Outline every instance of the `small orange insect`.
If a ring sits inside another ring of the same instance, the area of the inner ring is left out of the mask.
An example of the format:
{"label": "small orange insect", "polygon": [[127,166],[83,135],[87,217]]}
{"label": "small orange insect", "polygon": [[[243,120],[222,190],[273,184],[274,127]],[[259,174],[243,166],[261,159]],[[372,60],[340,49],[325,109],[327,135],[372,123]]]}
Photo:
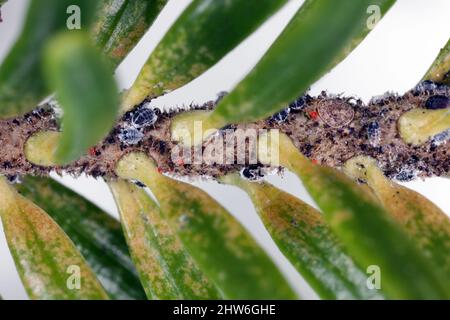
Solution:
{"label": "small orange insect", "polygon": [[90,147],[88,150],[88,154],[91,156],[95,156],[96,155],[96,151],[95,147]]}
{"label": "small orange insect", "polygon": [[311,119],[316,120],[318,117],[318,112],[316,111],[310,111],[308,114]]}

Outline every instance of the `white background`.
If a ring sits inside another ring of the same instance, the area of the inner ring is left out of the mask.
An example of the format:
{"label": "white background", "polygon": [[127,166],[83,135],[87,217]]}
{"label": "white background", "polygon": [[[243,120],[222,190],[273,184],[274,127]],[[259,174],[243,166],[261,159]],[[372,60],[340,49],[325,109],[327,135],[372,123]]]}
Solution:
{"label": "white background", "polygon": [[[387,91],[402,93],[414,86],[428,68],[441,47],[450,38],[450,0],[399,0],[361,45],[345,60],[312,87],[312,94],[317,94],[322,90],[349,95],[355,95],[367,101],[374,95],[380,95]],[[280,32],[303,0],[291,0],[286,6],[265,24],[253,35],[202,76],[184,87],[156,100],[154,104],[160,107],[166,107],[186,105],[193,101],[200,103],[214,98],[218,92],[231,89],[255,64]],[[274,259],[301,297],[313,299],[318,298],[281,254],[267,234],[257,216],[248,197],[241,191],[236,188],[219,185],[215,182],[201,181],[194,184],[206,190],[242,222]],[[170,0],[168,4],[144,38],[117,70],[117,78],[122,88],[126,88],[130,86],[146,58],[176,18],[190,1],[186,0]],[[9,0],[2,10],[4,22],[0,24],[0,62],[4,57],[20,29],[24,11],[27,5],[27,0]],[[4,238],[0,229],[0,293],[4,299],[25,299],[26,295],[16,272]],[[56,178],[85,196],[116,217],[117,213],[112,197],[103,181],[82,177],[76,180],[70,177]],[[405,184],[425,195],[443,209],[446,213],[450,214],[450,181],[440,178],[432,178],[425,181],[416,181]],[[269,180],[281,188],[312,203],[298,179],[288,172],[284,177],[270,177]]]}

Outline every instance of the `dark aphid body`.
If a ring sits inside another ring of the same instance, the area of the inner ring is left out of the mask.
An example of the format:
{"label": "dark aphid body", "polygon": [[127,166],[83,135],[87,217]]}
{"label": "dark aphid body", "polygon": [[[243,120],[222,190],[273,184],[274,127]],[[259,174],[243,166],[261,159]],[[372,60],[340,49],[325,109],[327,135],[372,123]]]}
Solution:
{"label": "dark aphid body", "polygon": [[127,127],[121,129],[118,135],[119,140],[123,143],[127,145],[132,145],[136,144],[140,142],[144,136],[144,134],[138,129],[134,127]]}
{"label": "dark aphid body", "polygon": [[444,109],[449,107],[450,105],[450,99],[447,97],[443,95],[435,95],[430,97],[429,97],[425,103],[425,108],[428,109],[436,110],[437,109]]}
{"label": "dark aphid body", "polygon": [[284,122],[287,118],[290,112],[290,109],[288,108],[285,109],[273,115],[270,119],[270,120],[278,122]]}
{"label": "dark aphid body", "polygon": [[438,146],[443,143],[449,140],[450,140],[450,130],[446,130],[446,131],[440,133],[434,136],[432,140],[432,145],[434,146]]}
{"label": "dark aphid body", "polygon": [[137,127],[144,127],[153,125],[156,121],[157,121],[158,117],[155,111],[146,107],[141,107],[133,111],[133,112],[131,116],[131,124]]}
{"label": "dark aphid body", "polygon": [[416,175],[413,170],[407,169],[403,169],[395,175],[394,178],[399,181],[404,182],[410,181],[414,179],[416,176]]}
{"label": "dark aphid body", "polygon": [[217,96],[215,103],[216,105],[229,93],[226,91],[222,91],[218,93]]}
{"label": "dark aphid body", "polygon": [[298,111],[304,108],[305,104],[305,98],[302,96],[290,104],[289,105],[289,109],[292,111]]}
{"label": "dark aphid body", "polygon": [[141,188],[145,188],[146,186],[145,184],[138,180],[134,180],[130,181],[132,182],[137,186]]}
{"label": "dark aphid body", "polygon": [[17,175],[8,175],[7,177],[8,181],[12,184],[17,184],[22,183],[22,180],[20,175],[16,174]]}
{"label": "dark aphid body", "polygon": [[434,82],[429,80],[426,80],[421,82],[414,88],[412,92],[416,96],[420,94],[428,94],[439,93],[445,94],[447,90],[447,86],[445,84],[439,83]]}
{"label": "dark aphid body", "polygon": [[262,171],[261,166],[256,164],[252,164],[242,169],[241,174],[242,177],[248,180],[255,181],[261,179],[264,175]]}
{"label": "dark aphid body", "polygon": [[436,85],[433,81],[427,80],[420,82],[415,88],[416,93],[419,93],[432,91],[436,89],[437,87],[437,83]]}
{"label": "dark aphid body", "polygon": [[367,126],[367,136],[368,140],[372,146],[377,145],[379,142],[381,134],[380,126],[379,126],[378,122],[374,121],[371,121]]}

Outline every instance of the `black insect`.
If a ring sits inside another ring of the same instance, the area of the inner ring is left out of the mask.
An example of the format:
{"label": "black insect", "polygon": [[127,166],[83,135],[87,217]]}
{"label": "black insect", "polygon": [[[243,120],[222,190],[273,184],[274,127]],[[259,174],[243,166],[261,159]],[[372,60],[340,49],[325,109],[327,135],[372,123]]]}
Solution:
{"label": "black insect", "polygon": [[131,121],[132,125],[139,127],[151,126],[152,125],[156,122],[158,118],[157,114],[153,110],[146,107],[141,107],[132,112]]}
{"label": "black insect", "polygon": [[429,97],[425,103],[425,108],[428,109],[436,110],[437,109],[444,109],[450,106],[450,102],[449,98],[443,95],[436,95]]}
{"label": "black insect", "polygon": [[121,129],[118,135],[119,140],[123,143],[129,145],[137,144],[137,143],[141,141],[144,135],[139,129],[132,127],[127,127]]}
{"label": "black insect", "polygon": [[284,122],[287,118],[290,112],[289,108],[285,108],[287,109],[282,110],[279,112],[273,115],[270,119],[277,122]]}
{"label": "black insect", "polygon": [[46,110],[44,107],[40,107],[32,111],[32,114],[38,118],[40,118],[45,114]]}
{"label": "black insect", "polygon": [[380,127],[378,123],[379,122],[373,121],[369,123],[367,127],[367,135],[369,140],[375,140],[379,139],[380,135]]}
{"label": "black insect", "polygon": [[106,142],[110,144],[111,144],[115,143],[115,139],[113,135],[109,135],[106,139]]}
{"label": "black insect", "polygon": [[405,182],[413,180],[415,178],[415,174],[414,171],[406,169],[404,169],[400,171],[400,172],[395,175],[395,179],[399,181]]}
{"label": "black insect", "polygon": [[261,169],[261,166],[256,164],[252,164],[244,168],[241,172],[241,176],[245,178],[246,179],[254,181],[257,180],[261,179],[264,175]]}
{"label": "black insect", "polygon": [[137,186],[141,188],[145,188],[147,186],[138,180],[133,180],[132,182]]}
{"label": "black insect", "polygon": [[298,111],[304,108],[305,104],[305,99],[303,96],[294,101],[290,104],[289,105],[289,109],[292,111]]}
{"label": "black insect", "polygon": [[226,91],[222,91],[218,93],[217,96],[215,103],[216,104],[217,104],[229,93]]}
{"label": "black insect", "polygon": [[450,139],[450,130],[446,130],[446,131],[440,133],[434,136],[432,140],[432,146],[436,147]]}
{"label": "black insect", "polygon": [[314,146],[312,144],[308,143],[307,143],[303,145],[301,151],[306,157],[311,157],[312,153],[313,149],[314,151]]}
{"label": "black insect", "polygon": [[421,82],[415,87],[415,91],[418,92],[425,92],[434,90],[438,87],[437,84],[432,81],[428,80],[426,80]]}
{"label": "black insect", "polygon": [[22,182],[21,180],[21,176],[19,175],[8,175],[7,177],[8,181],[12,184],[18,184]]}

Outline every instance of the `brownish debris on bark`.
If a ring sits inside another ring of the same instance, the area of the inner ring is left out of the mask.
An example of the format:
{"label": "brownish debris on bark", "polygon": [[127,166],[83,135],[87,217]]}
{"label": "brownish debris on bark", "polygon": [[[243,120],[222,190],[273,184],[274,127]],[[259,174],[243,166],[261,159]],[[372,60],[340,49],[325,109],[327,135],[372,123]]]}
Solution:
{"label": "brownish debris on bark", "polygon": [[[437,136],[420,146],[408,145],[400,138],[397,127],[397,121],[403,113],[414,108],[428,108],[432,97],[439,96],[449,97],[449,87],[424,83],[402,96],[388,95],[365,104],[355,99],[328,95],[324,93],[317,97],[302,96],[288,108],[268,119],[245,125],[233,125],[223,129],[219,134],[224,134],[225,129],[278,129],[290,136],[296,146],[304,155],[318,163],[333,167],[340,168],[346,160],[358,155],[367,155],[376,158],[387,177],[405,181],[416,177],[445,176],[450,170],[450,133],[446,132]],[[157,120],[152,125],[140,128],[142,136],[136,144],[127,144],[123,136],[127,128],[133,130],[132,122],[137,110],[129,112],[123,116],[105,139],[77,161],[64,167],[42,167],[31,164],[24,156],[23,147],[27,138],[35,132],[43,130],[58,130],[55,114],[51,108],[44,106],[24,116],[13,119],[0,121],[0,173],[12,178],[23,174],[44,175],[52,171],[60,173],[65,172],[75,175],[83,173],[96,177],[114,177],[115,164],[124,154],[135,151],[144,152],[153,158],[161,171],[186,176],[205,176],[218,177],[231,171],[240,170],[247,164],[212,164],[207,155],[201,164],[190,164],[185,161],[174,163],[170,154],[176,143],[170,138],[170,126],[173,117],[185,110],[178,110],[166,113],[154,110]],[[210,102],[204,105],[191,107],[190,109],[213,109],[216,102]],[[202,146],[203,151],[213,141],[211,140]],[[144,104],[148,104],[148,100],[136,108],[142,108]]]}

